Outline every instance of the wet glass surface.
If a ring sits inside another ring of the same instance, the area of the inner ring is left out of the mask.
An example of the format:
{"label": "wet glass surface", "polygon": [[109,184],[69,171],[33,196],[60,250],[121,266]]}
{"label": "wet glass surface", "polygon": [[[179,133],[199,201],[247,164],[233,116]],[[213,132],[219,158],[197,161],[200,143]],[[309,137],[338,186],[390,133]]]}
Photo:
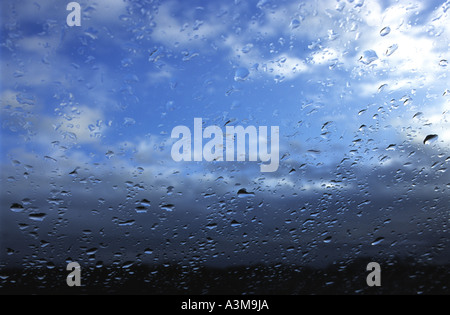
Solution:
{"label": "wet glass surface", "polygon": [[[367,263],[376,262],[397,281],[383,282],[382,293],[449,293],[450,147],[450,89],[448,77],[450,22],[450,1],[384,1],[368,0],[284,1],[132,1],[112,0],[80,1],[80,26],[72,25],[78,20],[65,1],[1,1],[0,257],[0,292],[53,292],[66,288],[67,263],[80,263],[85,292],[137,290],[142,293],[244,294],[366,293]],[[243,136],[246,152],[227,155],[225,138],[240,126],[256,133]],[[191,130],[189,152],[173,149],[177,142],[173,132],[178,125]],[[279,162],[275,170],[264,172],[263,144]],[[215,152],[208,146],[207,131],[222,133]],[[181,162],[174,159],[174,152],[187,154]],[[199,129],[194,123],[201,118]]]}

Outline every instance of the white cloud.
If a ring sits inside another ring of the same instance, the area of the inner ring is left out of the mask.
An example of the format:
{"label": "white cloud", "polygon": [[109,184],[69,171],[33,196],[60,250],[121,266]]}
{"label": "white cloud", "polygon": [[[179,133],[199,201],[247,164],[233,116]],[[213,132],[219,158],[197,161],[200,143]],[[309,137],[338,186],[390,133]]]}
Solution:
{"label": "white cloud", "polygon": [[177,17],[174,16],[174,12],[180,12],[179,3],[172,1],[162,3],[159,7],[158,11],[153,18],[155,25],[151,38],[170,47],[180,46],[182,50],[188,47],[197,47],[203,45],[203,40],[207,40],[216,39],[225,28],[225,25],[221,24],[214,16],[210,16],[208,20],[197,20],[192,17],[192,7],[186,7],[186,10],[183,10],[181,16]]}

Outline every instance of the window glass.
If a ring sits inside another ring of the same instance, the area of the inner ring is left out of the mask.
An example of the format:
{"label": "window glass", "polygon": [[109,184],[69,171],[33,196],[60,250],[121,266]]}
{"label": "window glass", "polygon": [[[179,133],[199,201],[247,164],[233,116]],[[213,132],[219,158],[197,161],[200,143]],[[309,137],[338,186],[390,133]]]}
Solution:
{"label": "window glass", "polygon": [[75,261],[81,266],[84,292],[134,290],[144,293],[270,293],[371,292],[365,284],[367,263],[375,261],[405,282],[400,288],[385,280],[381,290],[407,293],[448,292],[449,236],[450,91],[448,71],[450,24],[450,1],[386,0],[260,1],[163,1],[103,0],[57,1],[5,0],[1,1],[0,169],[0,292],[66,289],[66,265]]}

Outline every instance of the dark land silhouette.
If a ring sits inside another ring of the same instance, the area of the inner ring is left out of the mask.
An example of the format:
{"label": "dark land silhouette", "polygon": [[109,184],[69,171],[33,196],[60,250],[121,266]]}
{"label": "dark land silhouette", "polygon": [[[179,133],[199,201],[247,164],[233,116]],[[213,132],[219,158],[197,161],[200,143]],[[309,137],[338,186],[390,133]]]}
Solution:
{"label": "dark land silhouette", "polygon": [[172,265],[148,266],[144,265],[95,267],[82,269],[81,280],[83,286],[70,288],[66,283],[66,278],[69,273],[65,268],[57,266],[53,269],[39,268],[26,270],[12,269],[0,271],[0,294],[101,294],[174,295],[370,295],[383,295],[450,294],[450,265],[431,265],[415,263],[412,259],[380,262],[382,287],[367,287],[366,278],[369,273],[366,269],[369,259],[359,259],[349,262],[336,263],[322,269],[284,265],[280,264],[271,266],[259,265],[224,268],[192,267]]}

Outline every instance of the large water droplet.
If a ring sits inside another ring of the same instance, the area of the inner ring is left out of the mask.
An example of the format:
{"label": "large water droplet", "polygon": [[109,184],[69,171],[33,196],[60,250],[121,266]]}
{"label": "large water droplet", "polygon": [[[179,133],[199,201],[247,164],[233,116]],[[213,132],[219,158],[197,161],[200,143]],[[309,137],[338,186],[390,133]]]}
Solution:
{"label": "large water droplet", "polygon": [[380,31],[380,35],[383,36],[383,37],[388,35],[388,33],[389,35],[391,31],[390,27],[385,27]]}
{"label": "large water droplet", "polygon": [[378,56],[374,50],[367,50],[365,51],[364,51],[362,56],[361,57],[359,61],[364,64],[366,65],[370,65],[373,62],[377,60],[378,60]]}
{"label": "large water droplet", "polygon": [[248,78],[250,73],[248,69],[243,67],[241,67],[236,70],[234,80],[237,81],[244,81]]}
{"label": "large water droplet", "polygon": [[15,203],[13,203],[10,208],[11,211],[18,213],[23,211],[24,209],[24,208],[21,204]]}
{"label": "large water droplet", "polygon": [[111,159],[115,154],[113,151],[109,150],[108,150],[105,155],[108,159]]}
{"label": "large water droplet", "polygon": [[398,46],[399,45],[395,44],[391,46],[386,50],[385,55],[387,56],[391,56],[396,50],[397,52],[398,47]]}
{"label": "large water droplet", "polygon": [[248,191],[244,188],[243,188],[239,190],[237,194],[239,198],[241,198],[250,197],[255,195],[255,193],[251,192],[246,192]]}
{"label": "large water droplet", "polygon": [[167,212],[172,212],[174,210],[175,206],[176,205],[170,204],[165,204],[160,206],[162,210],[169,211]]}
{"label": "large water droplet", "polygon": [[151,203],[147,199],[143,199],[140,201],[136,202],[137,206],[135,209],[136,212],[139,213],[147,213],[149,206],[150,208]]}
{"label": "large water droplet", "polygon": [[47,215],[44,213],[33,213],[35,214],[30,214],[29,217],[31,220],[41,222],[44,220]]}
{"label": "large water droplet", "polygon": [[438,135],[432,134],[434,135],[429,135],[425,138],[424,143],[426,145],[432,144],[433,143],[437,141],[438,139]]}
{"label": "large water droplet", "polygon": [[388,151],[395,151],[397,147],[395,144],[393,144],[389,145],[386,149]]}

